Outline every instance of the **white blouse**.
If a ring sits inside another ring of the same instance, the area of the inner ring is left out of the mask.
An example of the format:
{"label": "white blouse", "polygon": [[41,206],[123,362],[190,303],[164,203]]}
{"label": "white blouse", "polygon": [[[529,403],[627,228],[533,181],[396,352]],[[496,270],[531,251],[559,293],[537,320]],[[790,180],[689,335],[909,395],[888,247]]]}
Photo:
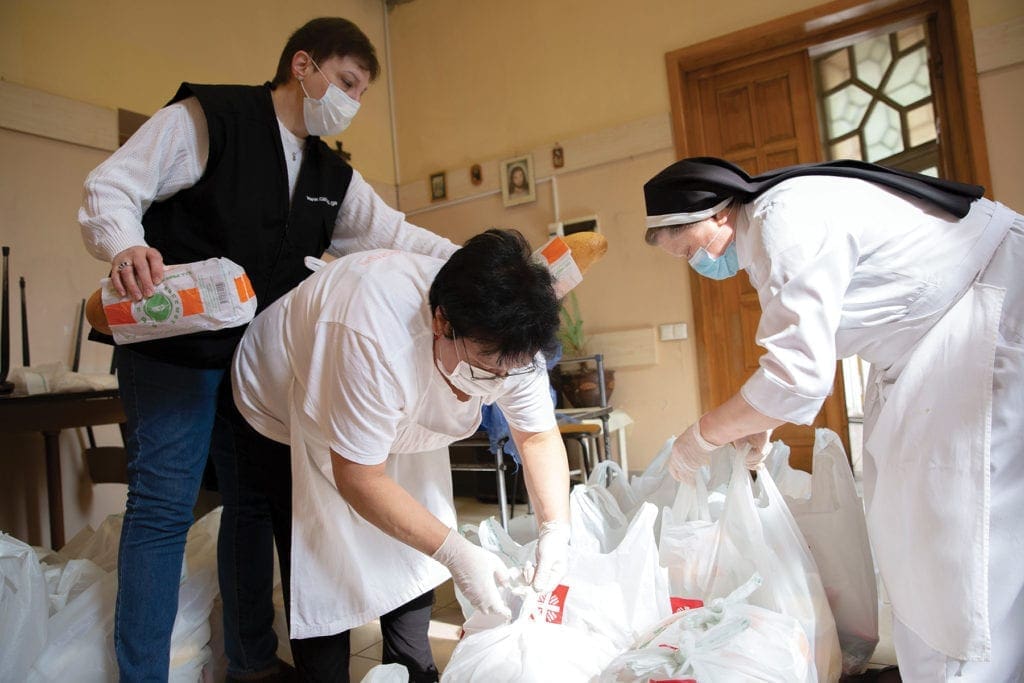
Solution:
{"label": "white blouse", "polygon": [[331,262],[257,316],[246,332],[233,361],[234,399],[242,415],[263,435],[283,443],[290,442],[290,400],[298,401],[297,410],[316,425],[319,435],[333,451],[354,462],[377,465],[395,453],[420,453],[442,448],[477,431],[483,403],[496,403],[514,428],[526,432],[544,432],[556,425],[546,372],[540,371],[495,382],[493,394],[459,402],[435,365],[428,291],[443,261],[405,252],[378,250],[353,255]]}
{"label": "white blouse", "polygon": [[[197,99],[190,97],[159,110],[123,145],[88,175],[85,183],[83,203],[78,213],[83,239],[89,252],[98,259],[108,261],[125,249],[146,244],[141,218],[152,203],[166,199],[198,182],[205,170],[209,151],[209,139],[205,116]],[[329,251],[334,256],[376,248],[389,248],[447,258],[457,247],[450,241],[405,221],[405,215],[387,205],[356,170],[337,215]],[[304,151],[304,142],[279,122],[288,173],[289,195],[293,194]]]}
{"label": "white blouse", "polygon": [[758,292],[762,313],[756,336],[758,345],[766,349],[758,369],[741,388],[742,397],[759,412],[780,420],[809,425],[831,390],[837,359],[857,354],[885,368],[899,362],[933,323],[960,297],[986,263],[996,233],[989,223],[996,204],[984,198],[973,203],[969,215],[960,220],[930,204],[860,179],[810,176],[786,180],[740,208],[736,215],[737,257]]}

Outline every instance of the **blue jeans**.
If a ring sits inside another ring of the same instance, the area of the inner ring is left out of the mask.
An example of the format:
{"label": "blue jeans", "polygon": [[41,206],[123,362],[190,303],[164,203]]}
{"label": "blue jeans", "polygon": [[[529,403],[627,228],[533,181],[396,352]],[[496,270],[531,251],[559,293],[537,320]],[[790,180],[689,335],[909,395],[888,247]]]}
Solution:
{"label": "blue jeans", "polygon": [[240,419],[232,403],[228,369],[194,369],[157,361],[122,347],[117,352],[118,379],[127,421],[128,497],[118,556],[118,589],[114,641],[122,681],[167,681],[171,635],[177,610],[179,581],[187,533],[209,453],[213,460],[224,505],[218,544],[218,569],[224,608],[225,646],[232,675],[262,671],[275,666],[277,641],[272,629],[273,535],[270,517],[258,494],[239,479],[234,427]]}

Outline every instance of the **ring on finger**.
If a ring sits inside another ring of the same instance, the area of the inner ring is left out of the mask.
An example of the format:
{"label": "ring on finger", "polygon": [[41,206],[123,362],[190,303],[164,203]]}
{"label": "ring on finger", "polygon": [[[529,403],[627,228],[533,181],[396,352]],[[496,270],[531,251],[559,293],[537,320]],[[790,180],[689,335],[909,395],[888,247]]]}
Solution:
{"label": "ring on finger", "polygon": [[117,265],[117,269],[119,272],[129,268],[133,267],[133,263],[127,260],[121,262]]}

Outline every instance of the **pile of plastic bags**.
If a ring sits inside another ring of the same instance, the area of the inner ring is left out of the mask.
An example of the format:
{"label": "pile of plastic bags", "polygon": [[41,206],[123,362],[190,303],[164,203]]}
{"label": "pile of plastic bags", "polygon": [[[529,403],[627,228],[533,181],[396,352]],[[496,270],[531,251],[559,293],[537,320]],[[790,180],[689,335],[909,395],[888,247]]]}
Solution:
{"label": "pile of plastic bags", "polygon": [[[0,676],[5,681],[47,682],[52,681],[101,682],[118,680],[112,640],[116,587],[116,564],[122,517],[117,515],[109,517],[96,531],[86,527],[58,552],[30,546],[6,534],[0,534]],[[196,522],[189,531],[179,590],[179,606],[172,637],[169,681],[184,683],[203,680],[213,656],[210,613],[217,591],[216,542],[221,513],[219,508]]]}
{"label": "pile of plastic bags", "polygon": [[[676,483],[666,471],[672,445],[670,438],[646,472],[629,480],[613,461],[601,462],[586,484],[575,487],[570,497],[572,531],[569,570],[556,590],[538,597],[524,584],[508,588],[505,599],[515,618],[507,624],[479,614],[460,596],[468,633],[458,644],[444,673],[443,681],[603,681],[693,680],[836,681],[841,674],[863,671],[877,641],[877,597],[862,508],[843,449],[834,433],[818,429],[812,476],[788,468],[788,448],[779,442],[753,479],[743,464],[745,455],[728,446],[717,452],[692,485]],[[536,545],[519,530],[515,541],[492,519],[462,530],[467,537],[500,557],[512,569],[533,560]]]}

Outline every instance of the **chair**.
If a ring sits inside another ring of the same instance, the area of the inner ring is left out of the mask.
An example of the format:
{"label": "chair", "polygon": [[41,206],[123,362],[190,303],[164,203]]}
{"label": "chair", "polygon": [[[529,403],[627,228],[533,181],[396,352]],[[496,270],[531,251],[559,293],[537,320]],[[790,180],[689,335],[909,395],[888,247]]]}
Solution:
{"label": "chair", "polygon": [[[507,442],[507,438],[499,441],[493,464],[451,462],[450,466],[452,471],[495,472],[500,521],[503,528],[507,531],[509,516],[514,513],[514,500],[511,512],[508,500],[506,474],[510,467],[505,461],[505,454],[503,446]],[[490,448],[490,441],[486,432],[479,431],[473,435],[450,444],[449,449],[460,448]],[[511,475],[518,480],[518,473]]]}
{"label": "chair", "polygon": [[[559,369],[564,365],[575,365],[592,360],[596,368],[597,392],[588,398],[596,405],[582,406],[575,404],[588,399],[582,392],[577,392],[573,400],[575,408],[556,411],[561,418],[570,418],[559,420],[559,428],[564,441],[578,443],[581,453],[582,476],[585,481],[595,464],[595,458],[602,460],[609,457],[610,449],[608,421],[612,408],[608,403],[603,354],[595,354],[588,356],[561,359],[554,366]],[[556,383],[563,395],[566,393],[564,381]],[[582,421],[600,419],[600,424]]]}

